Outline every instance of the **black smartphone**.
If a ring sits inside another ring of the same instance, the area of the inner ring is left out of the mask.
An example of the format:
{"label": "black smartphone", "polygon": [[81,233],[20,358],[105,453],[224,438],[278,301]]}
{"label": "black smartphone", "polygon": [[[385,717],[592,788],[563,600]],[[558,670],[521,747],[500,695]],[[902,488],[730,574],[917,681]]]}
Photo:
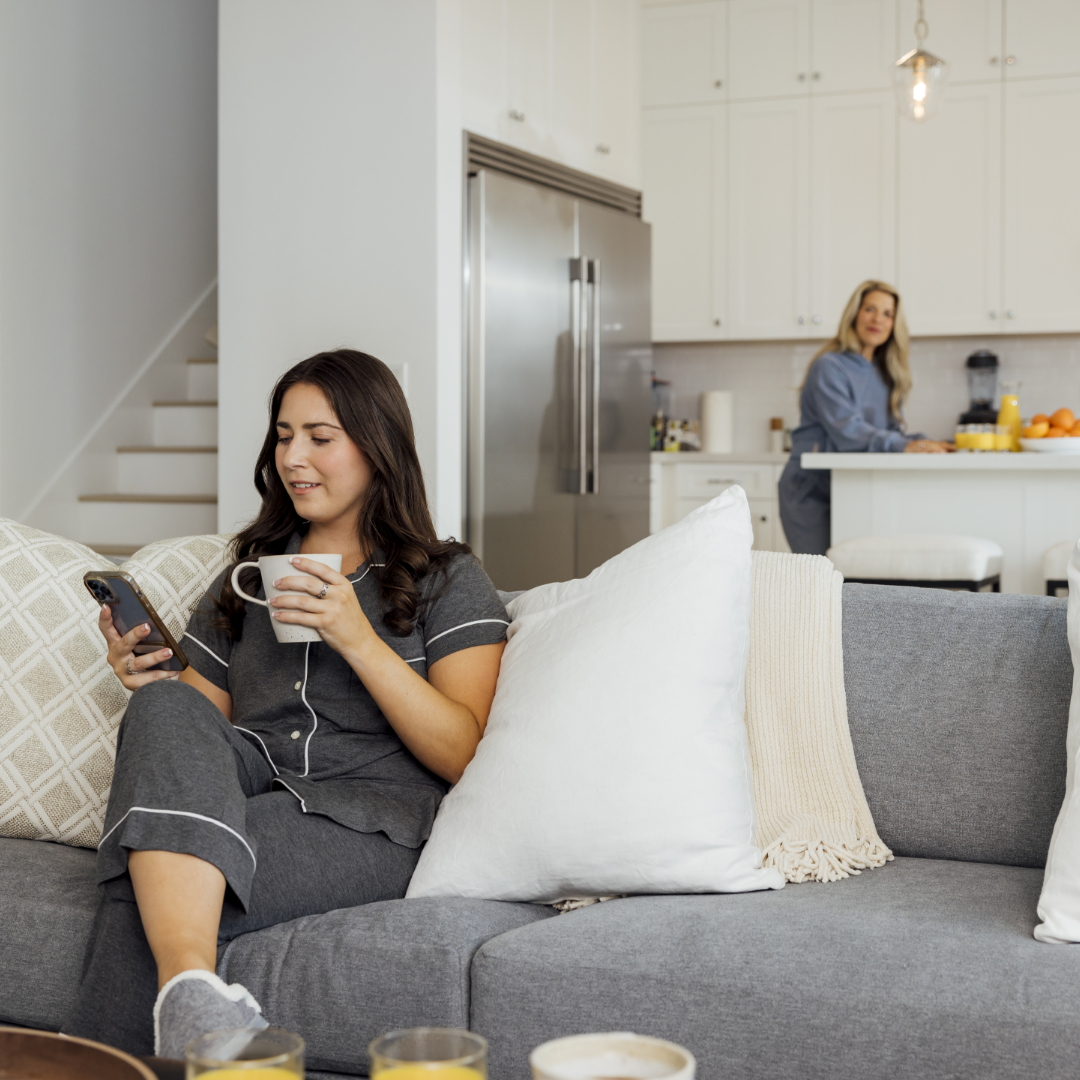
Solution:
{"label": "black smartphone", "polygon": [[109,571],[88,571],[83,578],[85,585],[98,604],[110,606],[114,627],[123,636],[139,625],[149,623],[152,632],[134,648],[135,655],[144,655],[165,648],[172,649],[173,655],[168,660],[147,670],[181,671],[190,665],[186,657],[131,575],[121,570]]}

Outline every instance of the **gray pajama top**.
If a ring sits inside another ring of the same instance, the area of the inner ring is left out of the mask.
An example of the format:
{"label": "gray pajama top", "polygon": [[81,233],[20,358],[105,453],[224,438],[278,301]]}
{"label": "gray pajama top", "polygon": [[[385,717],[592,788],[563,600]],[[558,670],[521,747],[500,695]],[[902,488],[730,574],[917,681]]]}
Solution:
{"label": "gray pajama top", "polygon": [[[360,833],[382,831],[394,842],[415,849],[427,839],[447,783],[420,764],[403,744],[361,681],[341,656],[326,643],[277,643],[267,609],[247,601],[241,641],[233,642],[227,632],[211,625],[220,616],[210,597],[218,596],[227,572],[218,575],[193,615],[180,644],[195,671],[232,697],[234,726],[259,748],[275,772],[274,784],[294,793],[305,812],[324,815]],[[476,559],[459,555],[444,572],[431,575],[420,583],[422,595],[437,597],[422,608],[414,631],[398,638],[383,622],[384,606],[377,577],[380,557],[377,553],[350,577],[362,608],[379,637],[422,678],[436,661],[462,649],[504,641],[509,620],[499,595]],[[285,554],[300,554],[300,536],[294,533]],[[261,582],[256,593],[245,581],[248,592],[263,598]]]}

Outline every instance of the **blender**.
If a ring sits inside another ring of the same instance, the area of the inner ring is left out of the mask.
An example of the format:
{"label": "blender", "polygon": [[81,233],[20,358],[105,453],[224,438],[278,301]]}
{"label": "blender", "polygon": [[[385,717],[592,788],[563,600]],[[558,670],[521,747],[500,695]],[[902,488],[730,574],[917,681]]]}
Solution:
{"label": "blender", "polygon": [[970,355],[966,361],[969,396],[969,409],[961,415],[958,421],[960,425],[985,424],[994,425],[997,421],[997,410],[996,406],[999,363],[996,355],[986,350],[978,350]]}

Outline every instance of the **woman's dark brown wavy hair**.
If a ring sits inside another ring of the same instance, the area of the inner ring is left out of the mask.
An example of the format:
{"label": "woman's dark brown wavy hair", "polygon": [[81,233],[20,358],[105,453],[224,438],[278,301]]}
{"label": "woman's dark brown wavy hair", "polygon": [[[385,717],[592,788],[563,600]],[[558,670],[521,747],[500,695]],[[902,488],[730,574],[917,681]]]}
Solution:
{"label": "woman's dark brown wavy hair", "polygon": [[[420,580],[444,568],[457,555],[471,553],[466,544],[438,539],[429,513],[421,468],[415,447],[411,416],[400,384],[387,366],[371,355],[344,348],[318,354],[295,365],[278,380],[269,402],[269,428],[255,467],[254,483],[263,501],[256,519],[235,537],[234,548],[235,563],[284,552],[292,533],[302,530],[305,521],[299,516],[276,468],[277,420],[285,393],[296,384],[308,384],[322,390],[348,437],[366,457],[373,475],[356,525],[361,545],[369,554],[378,548],[383,553],[385,566],[371,569],[377,575],[385,605],[384,622],[393,633],[402,637],[412,632],[424,602],[433,596],[421,597]],[[217,624],[237,641],[241,638],[245,607],[230,585],[231,566],[216,603],[222,615]],[[252,593],[258,586],[258,572],[251,568],[242,574],[242,587]]]}

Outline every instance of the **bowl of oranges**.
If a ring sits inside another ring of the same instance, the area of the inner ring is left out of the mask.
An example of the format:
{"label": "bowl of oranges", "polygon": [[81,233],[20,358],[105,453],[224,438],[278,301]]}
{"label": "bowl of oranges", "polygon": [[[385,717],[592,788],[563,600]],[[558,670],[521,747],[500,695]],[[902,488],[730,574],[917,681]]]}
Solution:
{"label": "bowl of oranges", "polygon": [[1080,453],[1080,421],[1069,408],[1060,408],[1050,415],[1038,414],[1033,417],[1028,425],[1023,428],[1020,443],[1022,450],[1047,453]]}

